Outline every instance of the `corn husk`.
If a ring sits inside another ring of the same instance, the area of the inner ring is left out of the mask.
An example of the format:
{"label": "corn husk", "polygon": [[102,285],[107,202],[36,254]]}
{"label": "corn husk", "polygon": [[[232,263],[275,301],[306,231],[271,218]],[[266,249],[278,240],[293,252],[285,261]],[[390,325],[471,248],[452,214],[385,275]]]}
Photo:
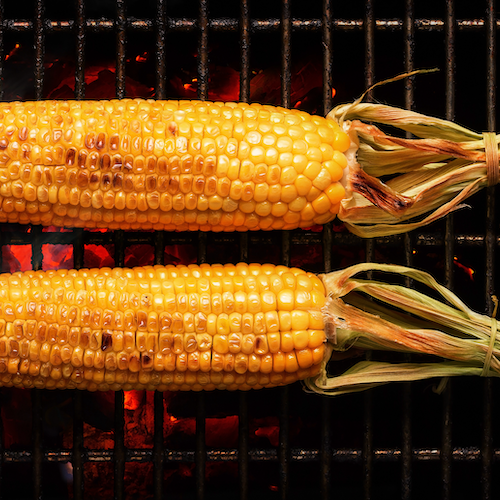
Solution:
{"label": "corn husk", "polygon": [[[375,237],[407,232],[430,223],[458,209],[465,207],[464,200],[488,185],[484,136],[452,122],[406,110],[381,104],[362,103],[363,96],[353,103],[337,106],[328,114],[328,118],[336,120],[351,137],[351,147],[347,154],[349,167],[345,177],[346,196],[341,205],[339,217],[353,233],[363,237]],[[414,135],[414,139],[391,135],[378,128],[375,124],[389,126]],[[393,81],[415,73],[411,73],[389,80]],[[497,148],[500,138],[497,134],[496,139]]]}
{"label": "corn husk", "polygon": [[[469,375],[500,376],[500,339],[496,320],[471,310],[454,294],[426,272],[401,266],[366,263],[322,276],[329,298],[323,311],[327,330],[332,333],[328,342],[328,357],[319,376],[306,380],[306,385],[310,390],[323,394],[335,395],[364,390],[394,381],[411,381],[431,378]],[[389,363],[363,360],[341,375],[331,376],[328,371],[328,360],[334,351],[345,351],[349,349],[378,350],[425,354],[435,358],[436,362],[412,363]],[[429,289],[428,294],[399,284],[360,278],[355,275],[369,271],[389,273],[402,278],[409,278]]]}

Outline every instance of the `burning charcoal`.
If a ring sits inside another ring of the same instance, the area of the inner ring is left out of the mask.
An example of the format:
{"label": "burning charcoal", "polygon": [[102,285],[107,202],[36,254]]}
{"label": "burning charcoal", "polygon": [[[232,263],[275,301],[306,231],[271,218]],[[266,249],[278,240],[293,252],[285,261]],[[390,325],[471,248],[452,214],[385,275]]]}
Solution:
{"label": "burning charcoal", "polygon": [[70,269],[74,267],[73,260],[73,249],[71,245],[51,244],[42,244],[43,260],[43,270],[58,268],[61,269]]}
{"label": "burning charcoal", "polygon": [[32,255],[31,246],[27,245],[6,245],[2,247],[2,267],[5,272],[25,271],[32,268]]}
{"label": "burning charcoal", "polygon": [[112,267],[116,264],[113,257],[114,253],[114,245],[97,245],[92,244],[88,245],[85,245],[84,260],[84,266],[90,268]]}

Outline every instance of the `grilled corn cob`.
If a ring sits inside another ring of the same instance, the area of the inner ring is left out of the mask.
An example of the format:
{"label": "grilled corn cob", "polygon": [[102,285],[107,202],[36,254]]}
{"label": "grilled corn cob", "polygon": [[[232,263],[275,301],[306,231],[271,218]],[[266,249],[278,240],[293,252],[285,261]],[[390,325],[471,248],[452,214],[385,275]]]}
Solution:
{"label": "grilled corn cob", "polygon": [[127,99],[106,101],[51,101],[0,103],[0,222],[14,222],[64,226],[136,229],[226,231],[257,229],[289,229],[325,223],[335,217],[345,193],[341,180],[347,162],[343,153],[350,146],[350,139],[335,122],[299,111],[255,104]]}
{"label": "grilled corn cob", "polygon": [[[318,276],[293,268],[260,264],[168,266],[121,269],[38,271],[0,275],[0,386],[55,389],[74,388],[90,390],[245,390],[277,386],[303,380],[308,388],[318,393],[333,395],[363,390],[385,383],[464,375],[500,376],[500,345],[497,320],[472,312],[462,301],[424,272],[405,267],[369,263]],[[393,363],[362,360],[342,375],[329,376],[326,369],[327,362],[336,356],[333,351],[343,351],[351,347],[356,355],[365,348],[420,353],[437,357],[437,362]],[[356,278],[357,274],[365,271],[392,273],[411,278],[433,289],[432,297],[397,284]]]}
{"label": "grilled corn cob", "polygon": [[91,390],[147,389],[178,390],[248,389],[283,385],[318,374],[325,351],[323,317],[320,309],[325,303],[325,291],[321,280],[316,276],[297,269],[280,266],[237,264],[239,265],[161,266],[127,269],[100,269],[72,271],[31,271],[0,276],[0,385],[30,388],[75,388]]}
{"label": "grilled corn cob", "polygon": [[[224,231],[291,229],[325,223],[338,216],[349,230],[362,237],[381,236],[409,231],[429,223],[462,206],[463,201],[478,190],[498,182],[498,137],[491,133],[481,135],[453,123],[387,106],[359,102],[335,107],[325,119],[299,111],[257,104],[129,99],[106,101],[53,101],[0,103],[0,221],[93,228]],[[409,131],[422,139],[404,139],[386,134],[371,124],[379,122]]]}

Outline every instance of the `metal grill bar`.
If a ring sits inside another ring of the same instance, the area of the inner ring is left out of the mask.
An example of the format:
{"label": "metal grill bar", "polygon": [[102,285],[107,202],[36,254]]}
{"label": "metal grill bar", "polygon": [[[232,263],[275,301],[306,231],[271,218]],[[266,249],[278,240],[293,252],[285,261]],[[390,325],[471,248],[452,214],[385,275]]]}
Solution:
{"label": "metal grill bar", "polygon": [[[34,498],[42,498],[42,462],[43,456],[41,391],[35,390],[31,392],[32,404],[32,424],[33,460],[33,492]],[[44,28],[43,24],[44,10],[44,5],[42,0],[37,0],[35,4],[34,40],[35,48],[34,74],[35,80],[35,95],[37,99],[41,99],[43,94],[44,60]],[[38,270],[42,268],[42,264],[41,227],[37,228],[33,232],[32,261],[33,269]]]}
{"label": "metal grill bar", "polygon": [[[164,404],[163,393],[156,391],[154,395],[154,415],[153,472],[153,485],[154,499],[159,500],[163,498],[164,453],[165,453],[163,438],[164,416]],[[166,0],[157,0],[157,6],[156,27],[157,31],[156,42],[156,67],[157,73],[156,94],[159,99],[166,99],[166,36],[167,34],[165,21],[167,12],[166,4]],[[165,233],[162,231],[156,231],[154,240],[155,256],[154,263],[160,265],[164,263],[165,241]]]}
{"label": "metal grill bar", "polygon": [[[125,458],[124,431],[124,395],[123,391],[116,391],[115,396],[114,421],[114,496],[115,500],[122,500],[125,495],[124,481],[126,456]],[[126,94],[125,66],[126,60],[126,13],[125,0],[117,0],[116,5],[116,20],[115,24],[116,30],[116,94],[117,98],[124,98]],[[117,266],[124,266],[124,252],[125,248],[124,239],[124,233],[122,230],[114,232],[115,242],[115,262]]]}
{"label": "metal grill bar", "polygon": [[205,101],[208,97],[208,80],[209,76],[208,59],[208,28],[209,24],[208,17],[208,4],[206,0],[200,0],[199,29],[199,50],[198,55],[199,59],[198,72],[198,97]]}
{"label": "metal grill bar", "polygon": [[[205,496],[205,475],[207,455],[206,446],[206,396],[202,391],[196,395],[196,424],[195,447],[195,474],[196,496],[197,500],[202,500]],[[209,62],[208,51],[209,47],[208,30],[208,0],[200,0],[199,17],[198,76],[198,97],[202,100],[206,100],[208,96],[209,70]],[[205,263],[207,256],[207,234],[203,232],[199,232],[198,237],[198,259],[199,263]]]}
{"label": "metal grill bar", "polygon": [[[73,494],[75,500],[80,500],[83,498],[84,484],[84,464],[83,457],[84,449],[83,420],[82,416],[83,406],[82,395],[80,391],[74,391],[73,396],[73,458],[72,462],[73,468]],[[73,234],[73,249],[74,267],[78,269],[83,267],[84,257],[83,230],[78,228]],[[80,93],[84,89],[80,87]]]}
{"label": "metal grill bar", "polygon": [[[322,25],[323,79],[323,114],[326,115],[332,108],[333,70],[333,10],[331,0],[323,0]],[[331,475],[332,429],[331,422],[332,408],[333,402],[328,398],[323,398],[321,405],[321,418],[320,429],[321,433],[320,456],[320,473],[321,495],[322,500],[327,500],[331,495]],[[323,263],[325,272],[330,272],[333,268],[331,255],[332,241],[332,224],[330,223],[324,226],[322,235],[323,257]]]}
{"label": "metal grill bar", "polygon": [[[244,392],[239,393],[238,416],[238,465],[239,487],[239,496],[240,500],[248,500],[249,496],[249,425],[248,402],[248,394]],[[240,56],[241,58],[239,100],[243,102],[249,102],[250,98],[250,82],[251,76],[250,55],[251,39],[250,16],[249,0],[242,0],[240,8]],[[239,237],[240,251],[240,262],[248,262],[248,234],[242,232]]]}
{"label": "metal grill bar", "polygon": [[167,15],[166,0],[157,0],[157,7],[156,28],[157,32],[156,41],[156,69],[157,73],[156,94],[159,99],[165,99],[166,97],[166,37],[167,35],[166,20]]}
{"label": "metal grill bar", "polygon": [[[279,490],[280,498],[284,500],[287,497],[290,485],[289,476],[290,447],[289,438],[289,421],[290,395],[288,387],[284,387],[280,392],[279,423],[279,445],[278,449],[279,463]],[[281,98],[282,106],[289,108],[291,107],[291,55],[292,50],[291,9],[290,0],[282,0],[281,23]],[[290,265],[290,231],[282,231],[282,264],[286,266]]]}
{"label": "metal grill bar", "polygon": [[[412,431],[411,427],[412,423],[411,414],[412,410],[411,405],[411,384],[405,383],[402,389],[402,436],[401,489],[401,498],[410,500],[412,487]],[[412,72],[414,68],[415,28],[414,4],[413,0],[406,0],[406,5],[403,30],[404,34],[404,42],[405,72]],[[405,108],[411,110],[414,106],[414,83],[412,78],[407,78],[405,88]],[[412,252],[413,248],[410,233],[403,236],[405,263],[408,267],[412,265]],[[411,286],[409,279],[405,285]]]}
{"label": "metal grill bar", "polygon": [[85,96],[85,78],[84,74],[85,64],[85,31],[86,27],[85,10],[85,4],[84,0],[77,0],[77,6],[75,31],[76,39],[76,60],[75,83],[75,97],[82,100]]}
{"label": "metal grill bar", "polygon": [[[363,396],[364,400],[363,431],[363,491],[365,500],[371,498],[372,494],[373,458],[373,413],[374,395],[369,392]],[[368,0],[366,3],[365,14],[365,48],[366,52],[365,61],[365,87],[369,89],[375,82],[375,24],[374,7],[372,1]],[[369,239],[365,243],[366,261],[370,262],[374,261],[375,245],[375,240]],[[371,90],[367,96],[367,101],[372,103],[373,97]],[[366,356],[367,360],[371,359],[371,354],[369,351]]]}
{"label": "metal grill bar", "polygon": [[[73,398],[73,456],[72,460],[73,472],[73,495],[75,500],[82,500],[84,497],[84,462],[83,458],[84,448],[83,419],[83,397],[80,391],[74,391]],[[84,0],[77,0],[76,7],[76,23],[75,27],[76,49],[75,90],[75,99],[83,99],[85,96],[85,29],[86,25],[85,16],[85,4]],[[83,229],[77,229],[72,232],[74,237],[73,246],[74,266],[78,269],[83,267],[84,263],[84,254]]]}
{"label": "metal grill bar", "polygon": [[[480,234],[464,234],[456,233],[453,238],[456,247],[465,249],[484,248],[485,244],[485,236]],[[421,248],[438,247],[443,247],[445,243],[445,234],[437,233],[420,233],[415,236],[414,245]],[[47,243],[69,245],[74,243],[76,228],[73,232],[55,233],[42,232],[40,236],[40,244]],[[115,233],[102,233],[83,231],[84,245],[92,244],[101,245],[114,244],[116,239]],[[3,245],[16,245],[29,244],[33,242],[33,233],[5,233],[1,235]],[[337,233],[333,234],[334,245],[349,247],[359,246],[359,241],[351,234]],[[127,239],[131,242],[155,245],[152,233],[127,232]],[[400,248],[402,239],[399,235],[371,240],[376,244],[381,244],[389,248]],[[169,244],[183,244],[192,242],[192,236],[179,233],[168,234]],[[495,249],[500,247],[500,237],[496,236],[493,244]],[[246,237],[244,233],[238,237]],[[313,239],[315,235],[308,235]],[[37,225],[30,229],[35,230]]]}
{"label": "metal grill bar", "polygon": [[[453,447],[452,452],[453,463],[481,463],[483,459],[481,447]],[[342,463],[363,464],[363,450],[356,448],[337,448],[332,450],[331,460],[336,463]],[[290,463],[318,462],[321,458],[319,449],[291,448],[289,457]],[[412,448],[412,461],[421,463],[440,462],[442,455],[441,448]],[[374,463],[401,463],[402,448],[375,448],[373,452]],[[275,449],[249,449],[248,458],[251,463],[268,462],[275,463],[279,461],[279,451]],[[239,451],[235,449],[228,449],[206,450],[206,456],[209,462],[237,462]],[[42,451],[42,463],[65,463],[72,460],[72,451],[64,449]],[[164,454],[164,461],[170,463],[195,463],[195,451],[166,450]],[[112,463],[114,459],[114,450],[90,449],[85,451],[85,462],[102,463]],[[138,449],[126,448],[125,458],[127,462],[144,463],[153,462],[153,449]],[[33,461],[33,452],[28,450],[19,451],[5,450],[4,457],[4,463],[27,463]],[[493,449],[492,460],[496,462],[500,461],[500,448]]]}
{"label": "metal grill bar", "polygon": [[[442,417],[442,440],[441,459],[442,495],[444,500],[452,499],[451,483],[452,471],[452,393],[453,381],[449,380],[443,394]],[[446,117],[449,121],[454,119],[455,112],[454,108],[455,104],[455,40],[456,24],[454,4],[453,0],[447,0],[446,5],[445,30],[446,58],[446,90],[445,94],[446,104]],[[445,256],[445,284],[453,290],[454,276],[453,269],[454,245],[454,219],[451,213],[446,219],[444,248]]]}
{"label": "metal grill bar", "polygon": [[249,102],[250,96],[250,37],[251,33],[250,28],[250,21],[249,0],[242,0],[240,11],[240,54],[241,58],[240,77],[240,101],[245,102]]}
{"label": "metal grill bar", "polygon": [[126,94],[125,69],[126,53],[126,23],[125,0],[117,0],[116,15],[116,47],[117,53],[116,76],[116,96],[120,99],[124,98]]}
{"label": "metal grill bar", "polygon": [[[496,101],[496,21],[496,4],[495,0],[489,0],[487,4],[486,21],[486,28],[487,46],[486,51],[487,59],[487,126],[489,131],[494,131],[496,127],[495,111]],[[484,383],[484,391],[483,395],[484,407],[482,455],[483,459],[481,475],[482,483],[482,495],[485,500],[492,498],[492,487],[491,482],[493,449],[492,424],[493,419],[492,412],[492,382],[488,378]],[[487,191],[486,222],[486,236],[485,240],[486,246],[486,294],[487,314],[492,314],[491,296],[494,292],[495,284],[494,280],[495,258],[494,243],[495,239],[495,199],[496,187],[489,187]]]}
{"label": "metal grill bar", "polygon": [[[176,18],[166,18],[166,29],[173,31],[188,32],[197,30],[198,23],[196,19]],[[213,18],[208,20],[208,29],[215,31],[230,32],[239,30],[239,20],[231,18]],[[115,31],[115,21],[108,19],[88,19],[84,22],[88,33],[111,32]],[[332,19],[332,29],[344,31],[363,31],[365,27],[365,19],[340,19]],[[431,19],[417,18],[414,26],[416,30],[428,32],[445,30],[445,19]],[[251,19],[250,24],[251,30],[256,32],[263,31],[276,31],[280,29],[281,20],[277,18],[272,19]],[[34,30],[35,22],[28,20],[5,19],[2,24],[6,31],[15,32],[24,32]],[[126,30],[146,32],[155,31],[155,21],[147,19],[126,18]],[[52,21],[47,18],[44,22],[44,32],[68,32],[74,30],[75,20]],[[291,24],[293,30],[318,31],[322,29],[322,19],[292,19]],[[400,19],[375,19],[375,28],[380,31],[402,31],[404,27],[404,21]],[[457,30],[484,30],[487,23],[487,19],[461,19],[456,21]],[[494,27],[500,28],[500,21],[494,21]]]}
{"label": "metal grill bar", "polygon": [[[153,484],[154,500],[161,500],[163,497],[163,483],[164,461],[164,444],[163,439],[164,417],[164,400],[162,392],[155,391],[154,396],[154,426],[153,449]],[[164,264],[165,240],[163,231],[156,231],[154,239],[155,241],[155,256],[154,261],[156,265]]]}

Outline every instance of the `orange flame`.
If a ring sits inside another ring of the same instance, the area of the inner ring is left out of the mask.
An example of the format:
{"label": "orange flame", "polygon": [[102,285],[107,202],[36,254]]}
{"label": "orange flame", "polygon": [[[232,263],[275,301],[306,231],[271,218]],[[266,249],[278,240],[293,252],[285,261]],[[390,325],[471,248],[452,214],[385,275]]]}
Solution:
{"label": "orange flame", "polygon": [[21,47],[19,43],[16,43],[13,49],[6,55],[4,59],[6,61],[14,55],[15,55],[20,48]]}
{"label": "orange flame", "polygon": [[144,397],[144,391],[133,390],[129,391],[124,391],[124,408],[127,410],[136,410],[141,404]]}
{"label": "orange flame", "polygon": [[473,269],[464,265],[459,262],[457,257],[455,255],[454,260],[454,264],[466,273],[472,281],[474,280],[474,276],[473,276],[475,272]]}
{"label": "orange flame", "polygon": [[141,55],[137,55],[135,59],[136,62],[145,62],[147,61],[149,56],[148,52],[143,52],[143,54]]}

